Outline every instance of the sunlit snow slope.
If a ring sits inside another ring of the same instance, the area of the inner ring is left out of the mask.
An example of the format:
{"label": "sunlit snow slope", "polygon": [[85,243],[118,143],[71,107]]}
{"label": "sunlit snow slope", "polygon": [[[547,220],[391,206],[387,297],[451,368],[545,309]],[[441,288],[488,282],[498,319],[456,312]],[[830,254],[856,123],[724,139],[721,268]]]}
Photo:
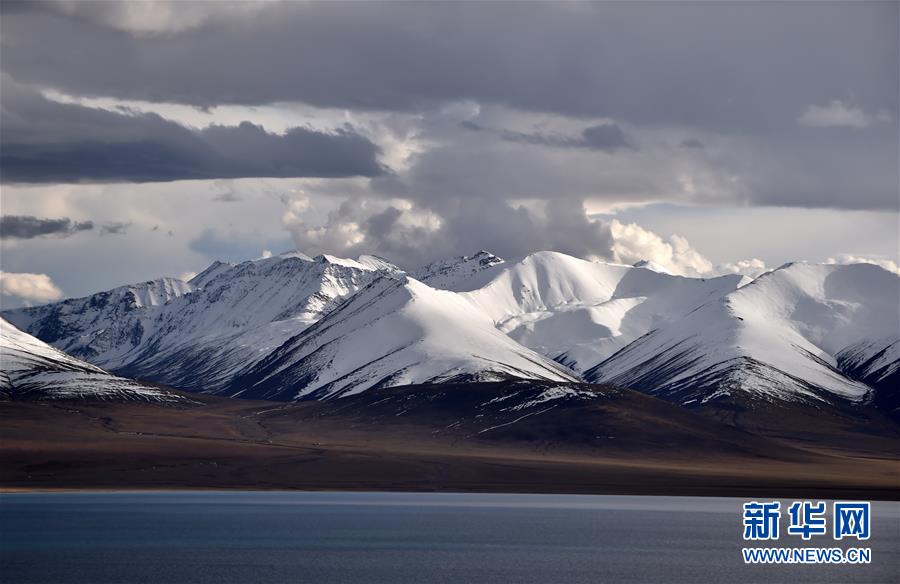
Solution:
{"label": "sunlit snow slope", "polygon": [[650,330],[682,317],[701,305],[736,289],[749,279],[735,275],[704,279],[675,276],[646,267],[637,267],[587,261],[556,252],[538,252],[518,261],[497,265],[458,282],[452,287],[495,322],[497,327],[517,341],[578,371],[586,370]]}
{"label": "sunlit snow slope", "polygon": [[588,380],[622,384],[686,403],[731,397],[737,392],[767,399],[818,399],[835,396],[855,401],[867,398],[871,388],[855,379],[872,380],[896,379],[900,286],[900,277],[870,264],[820,265],[793,263],[763,275],[751,283],[645,335],[586,373]]}
{"label": "sunlit snow slope", "polygon": [[216,391],[229,382],[236,372],[250,366],[327,313],[340,299],[366,285],[380,274],[396,271],[389,263],[367,255],[358,261],[322,256],[311,258],[296,251],[278,256],[235,264],[216,262],[188,283],[167,279],[178,291],[164,298],[160,294],[153,297],[166,302],[142,303],[134,299],[145,285],[129,286],[79,299],[38,307],[3,312],[10,321],[52,343],[103,367],[131,377],[139,377],[194,391]]}
{"label": "sunlit snow slope", "polygon": [[234,380],[233,389],[243,397],[275,399],[320,398],[352,394],[376,387],[456,380],[498,380],[516,377],[557,381],[573,381],[578,379],[564,368],[520,345],[495,328],[492,321],[457,294],[432,288],[416,280],[401,275],[381,278],[356,294],[313,326],[289,341],[252,369]]}
{"label": "sunlit snow slope", "polygon": [[504,263],[504,260],[486,251],[482,250],[470,256],[461,256],[437,261],[422,267],[410,273],[412,277],[434,288],[449,290],[464,280],[490,267]]}
{"label": "sunlit snow slope", "polygon": [[0,319],[0,393],[8,398],[45,400],[62,399],[85,399],[109,401],[141,401],[175,403],[189,401],[174,393],[146,386],[133,381],[112,375],[95,366],[70,356],[21,331],[5,320]]}

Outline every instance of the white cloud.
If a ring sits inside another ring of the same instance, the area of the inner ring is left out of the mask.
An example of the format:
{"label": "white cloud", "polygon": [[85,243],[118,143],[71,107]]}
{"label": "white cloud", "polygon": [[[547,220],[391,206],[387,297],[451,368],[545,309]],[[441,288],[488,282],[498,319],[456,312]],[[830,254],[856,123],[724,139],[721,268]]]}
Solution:
{"label": "white cloud", "polygon": [[718,265],[715,271],[719,274],[743,274],[754,278],[759,276],[767,270],[765,262],[757,258],[751,258],[753,259],[741,260]]}
{"label": "white cloud", "polygon": [[62,298],[63,293],[47,274],[0,272],[0,295],[19,298],[27,304],[34,302],[47,302]]}
{"label": "white cloud", "polygon": [[879,123],[886,123],[891,121],[891,116],[886,112],[880,112],[876,114],[869,114],[859,107],[850,105],[838,100],[834,100],[825,106],[809,105],[797,120],[798,125],[812,127],[843,127],[864,128]]}
{"label": "white cloud", "polygon": [[634,223],[623,223],[614,219],[609,225],[613,239],[612,249],[613,261],[630,264],[643,260],[649,260],[675,274],[693,276],[707,274],[713,270],[713,264],[692,247],[686,238],[674,234],[666,240],[659,235]]}
{"label": "white cloud", "polygon": [[181,273],[178,277],[178,279],[179,279],[186,282],[192,279],[197,275],[197,271],[189,271]]}
{"label": "white cloud", "polygon": [[624,223],[613,219],[609,224],[613,240],[612,249],[613,261],[630,264],[643,260],[648,260],[674,274],[697,277],[730,274],[740,274],[755,278],[767,270],[766,263],[757,258],[735,261],[714,266],[705,256],[695,249],[685,237],[675,234],[666,239],[658,234],[635,223]]}
{"label": "white cloud", "polygon": [[824,261],[828,264],[846,264],[865,263],[877,265],[893,273],[900,275],[900,266],[897,262],[884,258],[871,258],[858,256],[850,254],[843,254],[836,257],[830,257]]}

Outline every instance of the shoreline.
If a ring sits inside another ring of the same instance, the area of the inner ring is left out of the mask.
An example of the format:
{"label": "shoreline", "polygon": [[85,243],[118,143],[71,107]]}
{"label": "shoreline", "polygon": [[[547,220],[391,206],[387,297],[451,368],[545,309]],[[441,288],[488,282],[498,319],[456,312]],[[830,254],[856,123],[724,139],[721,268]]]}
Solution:
{"label": "shoreline", "polygon": [[[431,490],[311,489],[216,488],[212,487],[193,488],[163,487],[157,489],[143,488],[37,488],[8,488],[0,487],[0,497],[10,495],[65,494],[85,494],[96,495],[119,494],[202,494],[207,493],[226,494],[325,494],[340,495],[344,494],[373,495],[478,495],[511,496],[618,497],[654,498],[715,499],[730,499],[744,501],[750,498],[759,498],[775,500],[803,499],[799,496],[749,495],[742,496],[731,494],[693,494],[678,492],[659,494],[612,492],[597,492],[593,493],[581,492],[517,491],[487,491]],[[864,500],[874,503],[900,503],[900,498],[870,498]],[[848,498],[823,496],[813,499],[829,501],[840,501]]]}
{"label": "shoreline", "polygon": [[640,489],[600,490],[595,491],[500,489],[465,489],[443,488],[419,489],[399,488],[395,489],[353,488],[278,487],[268,488],[256,486],[237,487],[191,486],[168,485],[156,487],[141,486],[129,487],[66,486],[54,487],[21,487],[0,486],[0,496],[26,494],[61,494],[80,493],[87,494],[188,493],[192,494],[213,493],[272,493],[295,494],[314,493],[347,494],[433,494],[466,495],[579,496],[641,497],[712,498],[744,499],[753,498],[776,499],[864,500],[889,503],[894,502],[900,503],[900,494],[882,489],[867,489],[862,487],[832,488],[805,488],[775,487],[766,492],[758,488],[727,490],[708,489],[691,490],[672,485],[665,489],[651,490]]}

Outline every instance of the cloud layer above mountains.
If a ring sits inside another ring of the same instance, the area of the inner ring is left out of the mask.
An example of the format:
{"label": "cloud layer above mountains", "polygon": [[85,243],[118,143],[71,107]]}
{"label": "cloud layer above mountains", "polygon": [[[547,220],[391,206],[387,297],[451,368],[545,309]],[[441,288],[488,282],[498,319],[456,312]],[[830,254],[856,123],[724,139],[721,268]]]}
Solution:
{"label": "cloud layer above mountains", "polygon": [[[897,3],[557,3],[39,2],[3,2],[0,24],[0,179],[3,183],[4,256],[20,273],[50,273],[72,291],[84,288],[54,266],[72,264],[42,254],[97,253],[99,236],[116,234],[121,248],[143,258],[151,241],[182,263],[151,261],[147,270],[196,271],[209,259],[295,245],[309,253],[376,253],[407,266],[483,248],[511,257],[544,248],[617,262],[651,259],[678,272],[750,271],[788,260],[895,254],[900,197],[898,7]],[[695,248],[700,227],[658,228],[622,215],[624,210],[645,208],[650,219],[668,209],[760,209],[771,218],[805,216],[795,232],[761,233],[759,220],[730,214],[729,237]],[[851,212],[874,244],[851,248],[823,232],[827,216]],[[812,243],[822,242],[820,257],[796,257]],[[762,240],[756,248],[734,242],[752,236]],[[127,273],[131,265],[112,263],[109,271]]]}

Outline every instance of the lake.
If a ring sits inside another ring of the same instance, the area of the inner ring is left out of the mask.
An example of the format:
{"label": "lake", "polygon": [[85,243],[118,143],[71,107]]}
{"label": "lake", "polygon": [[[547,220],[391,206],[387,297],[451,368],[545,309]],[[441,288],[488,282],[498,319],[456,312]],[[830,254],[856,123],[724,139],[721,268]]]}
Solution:
{"label": "lake", "polygon": [[[149,583],[364,583],[368,584],[487,583],[708,582],[864,582],[883,583],[900,581],[900,503],[874,502],[871,540],[852,544],[873,548],[870,565],[794,566],[744,565],[741,556],[741,499],[607,496],[368,493],[182,492],[94,493],[6,493],[0,497],[0,581],[7,583]],[[779,546],[802,546],[799,536],[782,536]],[[831,535],[815,538],[811,545],[834,547]]]}

